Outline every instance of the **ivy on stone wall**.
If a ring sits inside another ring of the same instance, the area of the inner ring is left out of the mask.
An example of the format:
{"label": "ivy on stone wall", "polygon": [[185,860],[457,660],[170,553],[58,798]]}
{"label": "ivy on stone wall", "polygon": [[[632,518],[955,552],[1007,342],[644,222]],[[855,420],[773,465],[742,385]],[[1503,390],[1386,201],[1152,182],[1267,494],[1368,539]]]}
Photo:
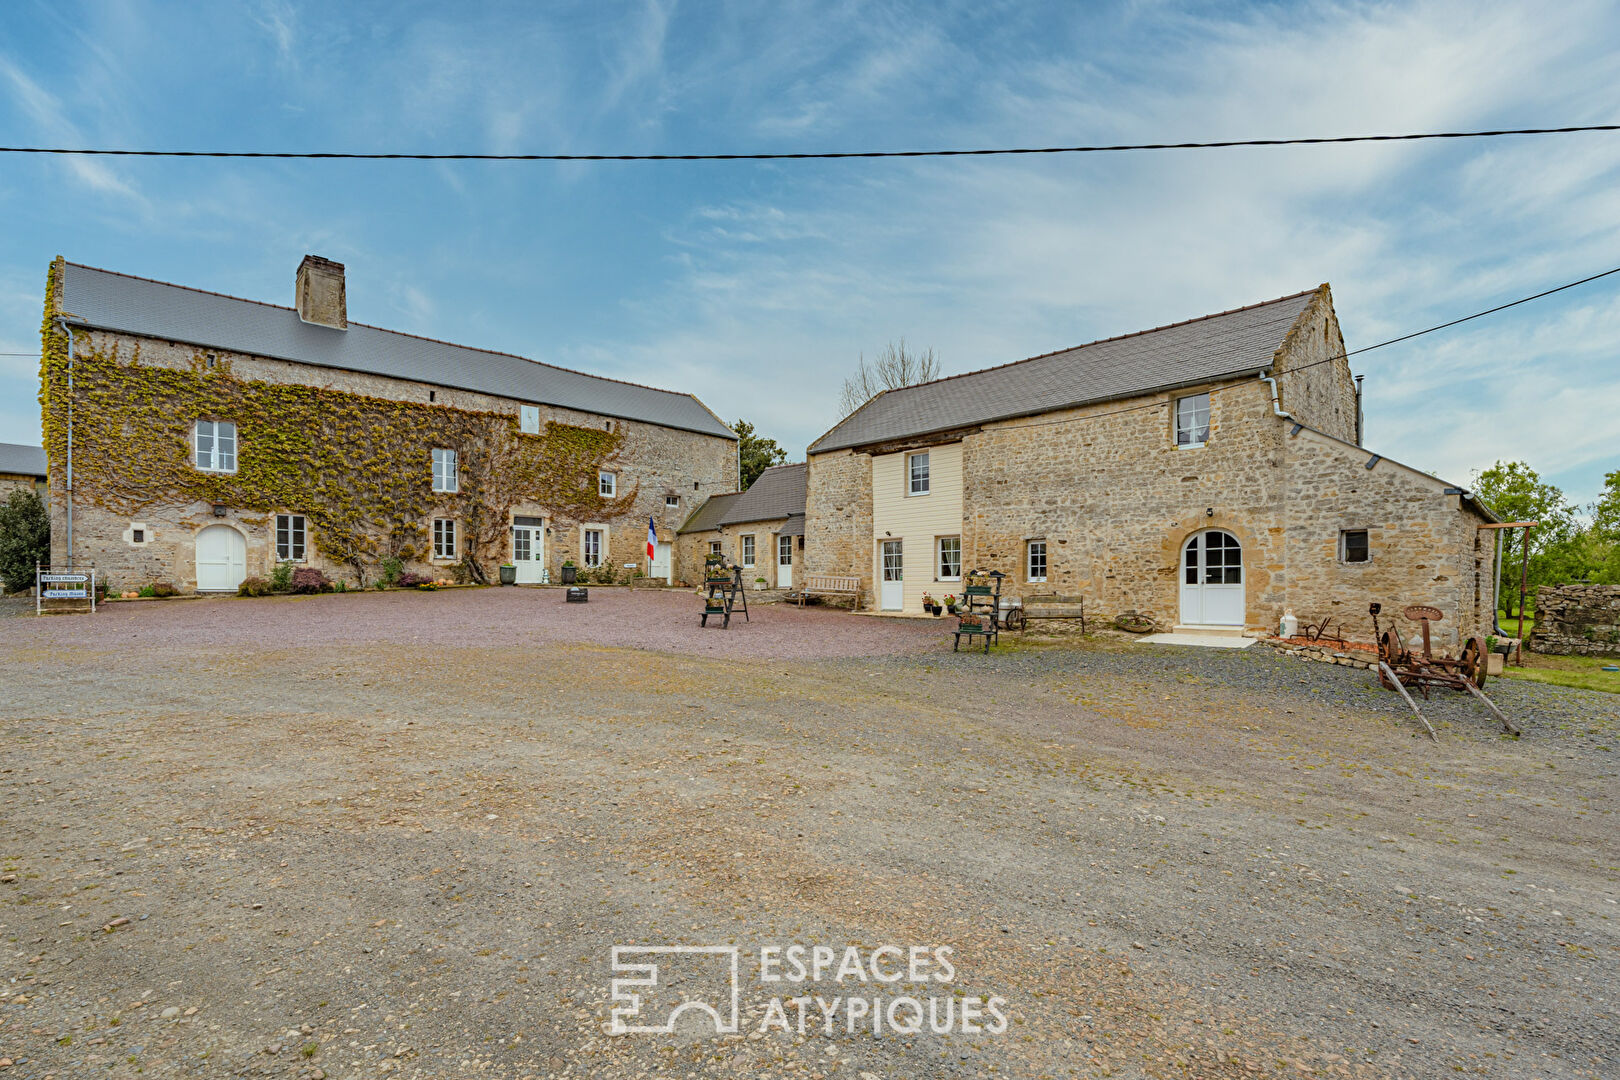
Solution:
{"label": "ivy on stone wall", "polygon": [[[515,416],[385,399],[319,387],[238,379],[227,360],[210,365],[200,352],[185,369],[143,365],[138,348],[127,361],[86,346],[82,338],[73,363],[74,498],[129,517],[157,503],[219,502],[237,511],[302,513],[312,525],[312,539],[322,556],[352,566],[363,581],[382,557],[426,558],[428,519],[455,516],[461,523],[463,561],[474,580],[488,580],[489,562],[502,560],[512,507],[530,500],[553,514],[580,520],[603,520],[626,512],[637,498],[636,487],[611,500],[599,495],[597,472],[610,466],[622,443],[623,433],[549,422],[539,434],[521,433]],[[53,264],[43,330],[41,397],[44,444],[52,462],[64,461],[67,446],[67,338],[53,322],[59,280]],[[202,472],[192,466],[193,423],[198,420],[233,421],[239,434],[235,473]],[[431,449],[457,450],[460,491],[452,494],[431,491]]]}

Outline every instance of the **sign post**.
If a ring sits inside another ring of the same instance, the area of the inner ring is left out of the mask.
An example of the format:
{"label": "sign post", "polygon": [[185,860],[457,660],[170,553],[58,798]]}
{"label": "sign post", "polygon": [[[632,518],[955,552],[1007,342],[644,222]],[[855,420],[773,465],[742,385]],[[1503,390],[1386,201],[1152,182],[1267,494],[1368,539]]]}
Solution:
{"label": "sign post", "polygon": [[92,614],[96,611],[96,571],[93,567],[86,569],[72,567],[61,570],[36,566],[36,615],[43,614],[43,605],[46,600],[88,600]]}

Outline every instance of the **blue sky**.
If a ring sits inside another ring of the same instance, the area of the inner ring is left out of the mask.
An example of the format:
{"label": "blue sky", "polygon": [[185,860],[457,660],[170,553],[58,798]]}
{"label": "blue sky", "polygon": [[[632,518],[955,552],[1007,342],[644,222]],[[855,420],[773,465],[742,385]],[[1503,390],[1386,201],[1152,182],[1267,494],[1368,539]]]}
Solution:
{"label": "blue sky", "polygon": [[[798,456],[834,419],[839,383],[859,357],[903,336],[958,372],[1330,283],[1351,349],[1620,264],[1620,133],[1479,142],[1015,159],[716,164],[473,164],[0,159],[0,352],[36,352],[43,280],[52,256],[276,303],[291,303],[294,269],[307,251],[347,263],[351,319],[696,393],[725,418],[746,417]],[[12,2],[0,36],[0,142],[124,147],[567,152],[779,151],[1152,141],[1608,123],[1620,120],[1620,10],[1610,3],[1163,4],[856,3],[301,4],[272,0],[188,4]],[[1620,463],[1620,276],[1468,326],[1354,359],[1367,378],[1367,441],[1375,450],[1459,482],[1497,458],[1523,458],[1585,502]],[[0,356],[0,441],[39,442],[36,359]]]}

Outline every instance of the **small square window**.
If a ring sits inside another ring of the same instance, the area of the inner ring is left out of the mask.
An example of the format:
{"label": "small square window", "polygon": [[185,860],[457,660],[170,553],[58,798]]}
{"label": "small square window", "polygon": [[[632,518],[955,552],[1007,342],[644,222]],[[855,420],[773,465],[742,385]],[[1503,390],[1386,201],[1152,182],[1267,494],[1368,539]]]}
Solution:
{"label": "small square window", "polygon": [[443,493],[455,493],[459,491],[458,455],[456,450],[445,448],[433,448],[432,453],[432,491]]}
{"label": "small square window", "polygon": [[456,558],[456,522],[452,519],[433,519],[433,530],[434,558],[447,560]]}
{"label": "small square window", "polygon": [[908,455],[908,495],[920,495],[930,493],[930,459],[928,451]]}
{"label": "small square window", "polygon": [[678,508],[680,504],[680,497],[677,495],[666,495],[664,500],[666,508]]}
{"label": "small square window", "polygon": [[599,495],[604,498],[615,498],[616,486],[616,474],[602,470],[599,474]]}
{"label": "small square window", "polygon": [[278,561],[284,561],[305,562],[305,541],[306,527],[305,518],[300,515],[278,514],[276,518],[275,527],[276,556]]}
{"label": "small square window", "polygon": [[1209,439],[1210,405],[1210,395],[1205,393],[1177,399],[1175,409],[1175,439],[1177,447],[1192,447],[1204,445]]}
{"label": "small square window", "polygon": [[1043,582],[1047,580],[1047,549],[1045,541],[1028,541],[1027,546],[1027,558],[1026,562],[1027,580],[1031,582]]}
{"label": "small square window", "polygon": [[1361,563],[1370,561],[1370,551],[1369,534],[1367,530],[1346,530],[1341,532],[1341,560],[1347,563]]}
{"label": "small square window", "polygon": [[136,544],[141,544],[145,542],[145,530],[136,528],[132,530],[132,542]]}

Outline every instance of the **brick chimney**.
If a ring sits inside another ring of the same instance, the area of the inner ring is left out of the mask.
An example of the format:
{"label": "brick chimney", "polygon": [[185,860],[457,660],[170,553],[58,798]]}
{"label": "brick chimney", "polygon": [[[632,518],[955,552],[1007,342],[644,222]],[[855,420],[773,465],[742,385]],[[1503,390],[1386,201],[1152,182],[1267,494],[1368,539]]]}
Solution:
{"label": "brick chimney", "polygon": [[296,284],[296,309],[302,321],[341,330],[347,329],[345,286],[345,268],[342,264],[314,255],[306,255],[297,271]]}

